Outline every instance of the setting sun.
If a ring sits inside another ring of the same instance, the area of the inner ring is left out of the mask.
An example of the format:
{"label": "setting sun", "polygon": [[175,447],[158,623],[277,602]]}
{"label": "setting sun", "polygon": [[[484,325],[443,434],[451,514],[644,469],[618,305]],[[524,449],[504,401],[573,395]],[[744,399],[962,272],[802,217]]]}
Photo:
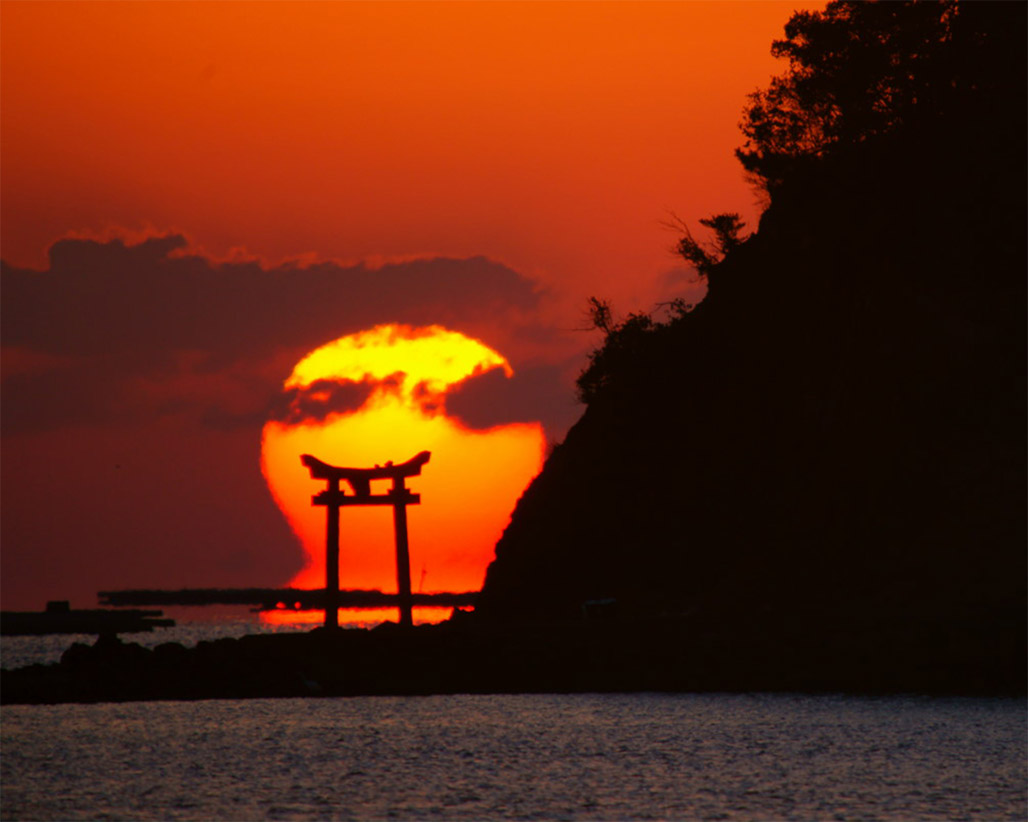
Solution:
{"label": "setting sun", "polygon": [[[300,454],[311,454],[330,464],[363,467],[406,460],[422,450],[432,451],[432,463],[409,486],[422,497],[422,504],[409,509],[412,589],[416,592],[478,590],[498,539],[522,490],[541,468],[544,438],[538,423],[506,425],[474,431],[446,413],[445,395],[460,383],[499,368],[509,377],[514,373],[505,358],[475,339],[438,326],[416,328],[400,325],[384,325],[330,342],[302,358],[284,384],[285,407],[279,418],[268,422],[263,431],[262,468],[272,494],[305,549],[308,563],[289,584],[309,589],[325,586],[325,512],[311,505],[311,496],[321,489],[300,462]],[[397,590],[391,517],[378,508],[346,508],[340,522],[340,587]]]}

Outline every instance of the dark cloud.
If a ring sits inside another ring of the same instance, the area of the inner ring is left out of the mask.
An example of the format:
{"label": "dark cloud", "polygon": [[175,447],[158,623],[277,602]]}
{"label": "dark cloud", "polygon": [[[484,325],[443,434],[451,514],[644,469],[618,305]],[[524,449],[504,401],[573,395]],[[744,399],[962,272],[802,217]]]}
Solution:
{"label": "dark cloud", "polygon": [[560,366],[542,365],[519,369],[512,378],[508,378],[499,369],[465,380],[449,392],[446,399],[447,414],[458,418],[468,427],[481,429],[517,422],[542,421],[551,440],[559,437],[582,412],[567,386],[567,381]]}
{"label": "dark cloud", "polygon": [[532,283],[506,267],[481,257],[462,260],[432,259],[387,265],[378,269],[322,263],[305,267],[286,265],[266,269],[255,263],[216,263],[200,256],[180,255],[187,243],[182,236],[152,238],[132,247],[120,241],[62,240],[50,249],[48,270],[35,271],[3,266],[3,344],[25,346],[50,353],[151,357],[157,352],[186,349],[213,352],[215,364],[223,357],[259,356],[281,345],[313,346],[368,326],[385,322],[457,324],[482,314],[504,315],[537,308],[539,296]]}
{"label": "dark cloud", "polygon": [[[533,283],[506,267],[485,258],[419,260],[369,269],[362,265],[345,267],[332,263],[264,268],[256,263],[220,263],[185,253],[186,239],[175,235],[152,238],[133,246],[120,241],[62,240],[50,249],[48,269],[39,272],[2,265],[2,345],[41,362],[60,362],[61,368],[35,368],[29,374],[15,373],[5,385],[4,430],[34,430],[72,422],[121,421],[195,406],[197,413],[223,425],[274,410],[280,384],[299,355],[335,338],[382,323],[438,324],[476,336],[502,352],[519,335],[532,343],[542,332],[531,319],[541,297]],[[249,396],[249,405],[224,400],[242,392]],[[220,379],[223,390],[209,384]]]}
{"label": "dark cloud", "polygon": [[354,411],[361,407],[381,382],[368,380],[359,382],[330,380],[319,380],[301,388],[294,388],[282,393],[269,411],[268,418],[289,424],[307,423],[321,421],[333,414],[340,414]]}

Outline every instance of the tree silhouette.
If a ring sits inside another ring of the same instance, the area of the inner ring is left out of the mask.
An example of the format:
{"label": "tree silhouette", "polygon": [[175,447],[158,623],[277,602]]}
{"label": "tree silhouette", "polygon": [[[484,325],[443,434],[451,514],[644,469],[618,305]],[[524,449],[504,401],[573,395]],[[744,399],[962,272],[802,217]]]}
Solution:
{"label": "tree silhouette", "polygon": [[[833,228],[822,220],[846,216],[857,225],[867,213],[896,212],[886,225],[875,229],[874,244],[888,258],[912,257],[906,276],[911,285],[917,272],[953,272],[969,238],[1022,232],[1023,190],[1006,183],[1011,178],[1024,180],[1024,155],[1021,137],[1025,130],[1023,25],[1025,4],[1011,4],[1001,10],[991,4],[962,2],[861,2],[834,0],[821,12],[796,12],[785,26],[785,38],[774,42],[771,53],[788,61],[787,70],[766,88],[751,95],[741,126],[746,142],[735,152],[745,169],[768,195],[776,223],[805,226],[794,239],[797,246],[809,246],[815,231]],[[639,312],[616,323],[606,302],[592,300],[591,323],[605,335],[601,348],[593,353],[578,382],[579,398],[588,402],[610,389],[633,381],[614,370],[639,368],[632,357],[655,346],[650,338],[688,318],[694,306],[678,299],[668,303],[668,323]],[[684,221],[673,215],[669,225],[681,235],[673,250],[707,279],[748,239],[738,213],[719,213],[698,222],[713,233],[712,240],[698,240]],[[914,190],[923,195],[920,219],[913,219],[904,203]],[[797,212],[797,199],[818,203],[808,215]],[[899,186],[900,200],[882,197],[886,186]],[[976,199],[980,206],[969,212],[963,208],[965,198]],[[996,262],[997,271],[1009,272],[1015,268]],[[968,301],[985,299],[984,293],[966,295]],[[949,251],[942,253],[941,236],[946,236]],[[1018,305],[1013,298],[999,304]]]}
{"label": "tree silhouette", "polygon": [[789,69],[766,89],[752,93],[741,126],[747,142],[735,152],[747,171],[766,189],[772,192],[802,160],[822,156],[837,146],[857,144],[918,118],[925,118],[945,106],[945,97],[961,85],[958,50],[971,12],[954,2],[872,3],[835,0],[821,12],[797,12],[785,26],[785,39],[773,41],[772,55],[789,60]]}
{"label": "tree silhouette", "polygon": [[701,225],[713,230],[715,236],[712,243],[702,243],[696,240],[684,221],[676,219],[673,225],[683,233],[675,248],[676,253],[696,268],[702,276],[706,277],[725,256],[741,244],[744,238],[739,235],[746,224],[742,222],[738,213],[721,213],[699,221]]}
{"label": "tree silhouette", "polygon": [[643,351],[650,341],[651,332],[660,325],[646,312],[634,312],[619,322],[614,320],[609,302],[592,296],[589,300],[591,319],[594,327],[604,333],[604,340],[601,346],[591,352],[589,363],[576,381],[579,401],[588,404],[598,398],[604,391],[609,390],[619,375],[631,374]]}

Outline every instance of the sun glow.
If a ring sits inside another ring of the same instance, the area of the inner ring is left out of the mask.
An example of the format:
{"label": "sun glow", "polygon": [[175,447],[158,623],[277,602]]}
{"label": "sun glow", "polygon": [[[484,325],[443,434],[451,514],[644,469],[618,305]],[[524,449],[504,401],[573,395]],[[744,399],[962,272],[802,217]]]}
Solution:
{"label": "sun glow", "polygon": [[[290,608],[261,611],[261,621],[266,625],[294,628],[300,626],[318,627],[324,624],[324,610],[294,610]],[[370,628],[387,621],[395,621],[397,617],[397,607],[384,607],[380,608],[363,608],[351,611],[343,610],[339,612],[340,623],[352,628]],[[414,625],[437,623],[447,619],[453,612],[453,607],[419,606],[413,609]]]}
{"label": "sun glow", "polygon": [[[299,362],[284,385],[287,406],[280,418],[265,424],[262,441],[262,469],[273,496],[306,550],[307,564],[288,585],[315,589],[325,585],[325,512],[311,505],[311,496],[322,488],[299,462],[305,452],[333,465],[368,467],[390,461],[400,464],[424,449],[432,452],[432,462],[408,486],[422,497],[422,504],[408,508],[412,587],[415,592],[478,590],[498,539],[522,490],[541,468],[544,439],[539,423],[505,425],[477,431],[446,415],[445,394],[465,380],[499,368],[509,377],[514,373],[505,358],[478,341],[438,326],[421,328],[387,324],[339,339],[311,352]],[[353,507],[344,509],[340,523],[340,585],[344,588],[375,588],[395,593],[396,579],[392,524],[388,509]]]}
{"label": "sun glow", "polygon": [[384,325],[338,339],[315,350],[298,363],[284,385],[288,388],[303,388],[322,380],[361,382],[369,380],[382,380],[399,373],[405,376],[399,387],[406,399],[410,399],[415,388],[423,385],[435,393],[445,392],[447,387],[500,366],[509,378],[514,373],[505,358],[478,341],[438,326],[416,329],[401,325]]}

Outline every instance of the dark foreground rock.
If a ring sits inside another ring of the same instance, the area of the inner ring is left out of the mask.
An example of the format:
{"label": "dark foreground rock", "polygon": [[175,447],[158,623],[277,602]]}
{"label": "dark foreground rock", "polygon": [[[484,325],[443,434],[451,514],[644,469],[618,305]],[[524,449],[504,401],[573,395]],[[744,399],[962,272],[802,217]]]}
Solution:
{"label": "dark foreground rock", "polygon": [[74,644],[57,665],[37,665],[2,673],[0,700],[5,704],[155,700],[473,693],[648,691],[769,691],[999,695],[1026,692],[1021,647],[1009,633],[997,632],[991,645],[930,623],[910,622],[896,632],[866,616],[834,624],[834,640],[810,640],[803,621],[770,619],[748,631],[737,625],[713,625],[686,618],[624,621],[615,618],[487,628],[468,619],[405,631],[390,623],[375,630],[313,631],[307,634],[257,635],[200,643],[193,649],[169,642],[152,650],[105,635],[92,646]]}

